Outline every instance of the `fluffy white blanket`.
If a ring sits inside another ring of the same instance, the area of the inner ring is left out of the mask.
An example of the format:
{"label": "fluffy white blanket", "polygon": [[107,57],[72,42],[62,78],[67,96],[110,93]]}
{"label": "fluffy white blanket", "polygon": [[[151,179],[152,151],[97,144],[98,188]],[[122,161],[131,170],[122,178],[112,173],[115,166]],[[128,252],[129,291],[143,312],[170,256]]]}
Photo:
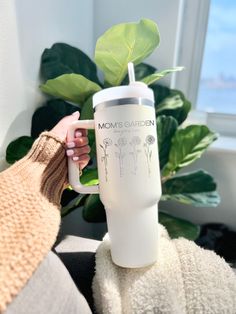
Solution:
{"label": "fluffy white blanket", "polygon": [[93,291],[96,309],[98,314],[149,314],[154,313],[185,314],[205,314],[209,313],[224,314],[236,314],[236,275],[224,260],[211,251],[205,250],[197,246],[194,242],[181,238],[173,240],[170,239],[166,230],[163,226],[159,225],[159,252],[158,261],[151,266],[139,269],[130,269],[119,267],[112,262],[110,251],[110,243],[108,233],[104,238],[97,250],[96,255],[96,273],[93,282]]}

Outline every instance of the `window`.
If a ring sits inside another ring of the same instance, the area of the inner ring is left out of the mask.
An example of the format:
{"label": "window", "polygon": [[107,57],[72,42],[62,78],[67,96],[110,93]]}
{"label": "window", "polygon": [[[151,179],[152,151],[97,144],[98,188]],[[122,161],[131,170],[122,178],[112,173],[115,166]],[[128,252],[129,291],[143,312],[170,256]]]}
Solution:
{"label": "window", "polygon": [[212,129],[216,131],[221,135],[232,137],[236,137],[236,60],[236,0],[200,0],[196,1],[180,0],[176,47],[174,65],[184,65],[186,70],[173,76],[171,86],[183,91],[188,99],[192,102],[193,111],[191,116],[195,123],[206,123]]}
{"label": "window", "polygon": [[235,0],[227,0],[223,1],[219,0],[211,0],[207,32],[201,73],[197,101],[197,109],[203,111],[221,113],[236,114],[236,31],[236,4]]}

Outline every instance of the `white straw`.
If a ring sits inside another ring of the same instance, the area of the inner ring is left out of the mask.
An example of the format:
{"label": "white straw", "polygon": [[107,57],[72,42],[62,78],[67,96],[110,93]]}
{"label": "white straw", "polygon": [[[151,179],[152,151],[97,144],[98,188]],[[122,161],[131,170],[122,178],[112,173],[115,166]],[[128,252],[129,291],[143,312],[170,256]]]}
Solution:
{"label": "white straw", "polygon": [[134,65],[132,62],[129,62],[128,65],[128,71],[129,81],[130,83],[135,82],[135,78]]}

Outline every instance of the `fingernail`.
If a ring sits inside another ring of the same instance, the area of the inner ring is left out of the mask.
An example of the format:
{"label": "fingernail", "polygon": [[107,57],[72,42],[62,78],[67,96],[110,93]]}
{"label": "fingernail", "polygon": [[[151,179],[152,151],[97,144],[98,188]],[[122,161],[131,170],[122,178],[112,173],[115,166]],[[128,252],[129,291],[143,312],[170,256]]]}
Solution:
{"label": "fingernail", "polygon": [[79,114],[79,111],[75,111],[72,115],[74,116]]}
{"label": "fingernail", "polygon": [[75,161],[78,161],[79,159],[79,157],[77,156],[71,158]]}
{"label": "fingernail", "polygon": [[70,149],[66,151],[67,156],[72,156],[74,153],[74,151]]}
{"label": "fingernail", "polygon": [[75,143],[73,142],[68,142],[67,145],[68,148],[74,148],[75,147]]}
{"label": "fingernail", "polygon": [[83,134],[79,131],[76,131],[75,133],[75,137],[81,137],[82,135]]}

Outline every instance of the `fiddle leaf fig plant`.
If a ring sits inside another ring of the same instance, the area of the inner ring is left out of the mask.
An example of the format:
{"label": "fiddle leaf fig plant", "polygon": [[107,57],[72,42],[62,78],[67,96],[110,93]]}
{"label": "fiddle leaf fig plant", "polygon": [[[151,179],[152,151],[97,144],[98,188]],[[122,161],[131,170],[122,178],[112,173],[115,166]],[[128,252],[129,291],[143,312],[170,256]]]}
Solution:
{"label": "fiddle leaf fig plant", "polygon": [[[43,83],[40,87],[42,91],[51,97],[46,104],[36,110],[32,119],[31,137],[23,137],[8,145],[6,159],[10,164],[26,153],[39,134],[46,129],[50,129],[64,116],[76,110],[80,110],[80,119],[93,119],[92,96],[101,89],[113,86],[128,84],[127,69],[128,62],[133,62],[135,66],[135,73],[136,79],[145,83],[153,89],[155,100],[155,109],[157,121],[157,131],[161,176],[163,194],[161,200],[166,201],[172,200],[187,205],[210,207],[217,206],[220,199],[216,190],[217,186],[212,176],[203,170],[178,174],[178,172],[201,157],[212,142],[216,140],[217,135],[204,125],[191,125],[183,128],[183,123],[186,119],[191,108],[191,103],[187,100],[182,92],[157,84],[158,80],[167,75],[177,71],[181,71],[184,67],[180,67],[159,71],[153,66],[143,62],[158,46],[161,41],[157,24],[148,19],[142,19],[137,23],[125,23],[113,26],[102,35],[97,41],[94,61],[79,49],[63,43],[57,43],[43,51],[41,62],[41,71]],[[82,206],[82,211],[84,219],[90,222],[104,222],[106,218],[105,211],[98,195],[83,195],[67,190],[63,199],[62,216],[66,215]],[[197,238],[199,231],[199,227],[193,223],[175,217],[162,211],[160,204],[159,221],[166,226],[172,237],[182,236],[193,240]],[[91,162],[83,171],[81,182],[86,185],[98,184],[99,182],[96,164],[96,146],[94,130],[89,130],[88,136],[91,148]],[[103,73],[103,80],[99,80],[97,73],[98,67]]]}
{"label": "fiddle leaf fig plant", "polygon": [[156,72],[147,76],[148,77],[144,77],[141,81],[145,83],[147,85],[153,84],[154,83],[168,74],[175,72],[180,71],[184,69],[184,67],[175,67],[175,68],[164,70],[160,72]]}
{"label": "fiddle leaf fig plant", "polygon": [[127,64],[132,61],[135,65],[139,64],[147,57],[148,57],[159,44],[160,38],[159,32],[156,23],[148,19],[143,19],[138,23],[125,23],[116,25],[107,30],[97,41],[95,51],[95,62],[99,68],[104,72],[104,81],[111,86],[119,86],[127,73]]}
{"label": "fiddle leaf fig plant", "polygon": [[217,138],[216,134],[210,131],[207,126],[201,125],[192,125],[182,129],[178,129],[175,133],[172,139],[172,145],[169,154],[168,162],[164,167],[162,172],[163,176],[169,176],[175,173],[185,166],[189,165],[197,159],[201,157],[202,154],[211,143]]}
{"label": "fiddle leaf fig plant", "polygon": [[172,200],[187,204],[193,205],[198,207],[208,205],[213,207],[218,205],[218,198],[216,192],[216,184],[211,176],[206,172],[202,170],[200,170],[193,172],[184,174],[172,177],[168,180],[162,179],[162,201]]}
{"label": "fiddle leaf fig plant", "polygon": [[83,76],[79,74],[75,74],[65,74],[53,79],[48,80],[44,85],[41,85],[41,90],[46,93],[55,97],[63,99],[71,102],[78,103],[83,103],[88,97],[101,90],[101,87],[97,84],[89,80]]}

